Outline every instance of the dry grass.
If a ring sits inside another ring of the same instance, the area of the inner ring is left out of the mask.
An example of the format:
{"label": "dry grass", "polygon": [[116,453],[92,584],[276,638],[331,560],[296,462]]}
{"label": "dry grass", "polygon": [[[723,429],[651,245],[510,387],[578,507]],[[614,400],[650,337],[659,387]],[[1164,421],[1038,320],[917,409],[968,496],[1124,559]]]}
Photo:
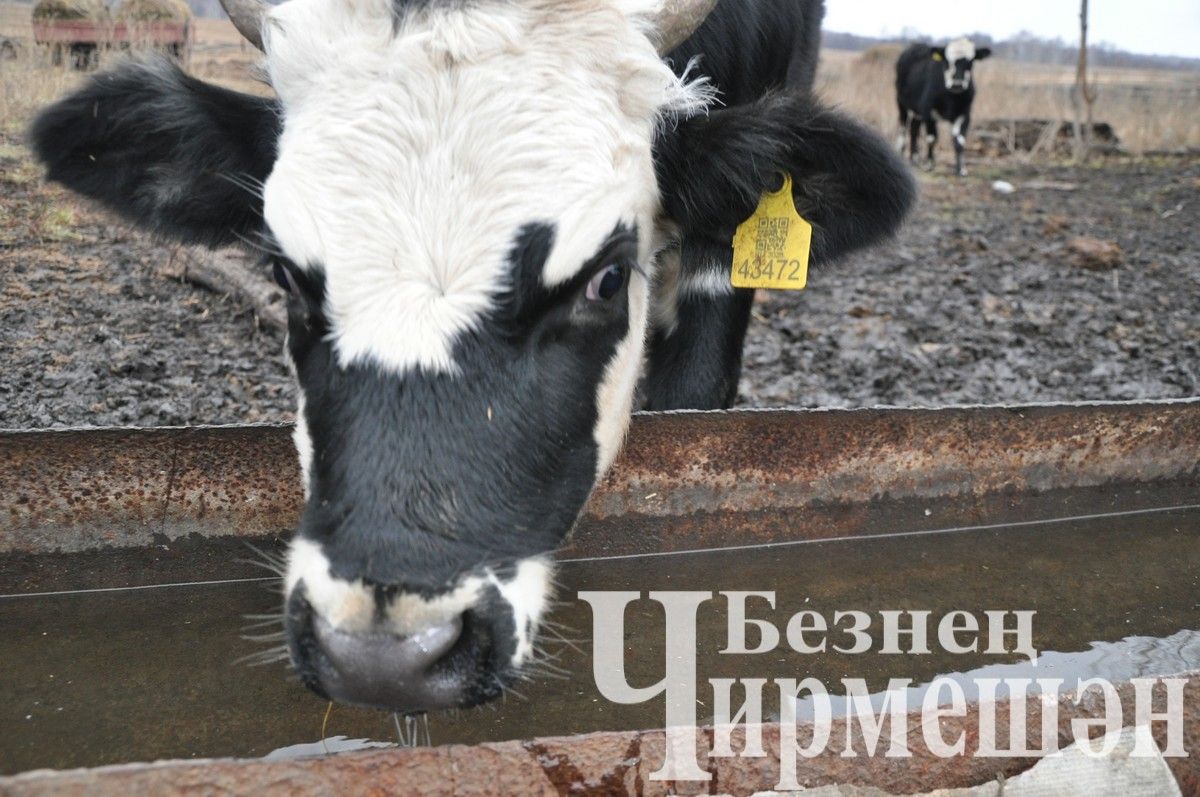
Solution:
{"label": "dry grass", "polygon": [[[15,138],[28,124],[37,110],[61,95],[84,78],[84,73],[53,63],[48,49],[34,44],[32,38],[31,5],[0,0],[0,37],[13,37],[21,44],[16,60],[0,60],[0,132]],[[222,20],[196,19],[194,23],[194,44],[188,68],[194,74],[204,79],[240,90],[261,94],[270,91],[253,76],[252,68],[258,59],[258,53],[245,43],[230,23]],[[100,67],[128,57],[125,52],[100,53]]]}
{"label": "dry grass", "polygon": [[[1200,76],[1194,73],[1144,70],[1097,68],[1093,79],[1099,93],[1094,114],[1096,121],[1112,123],[1126,148],[1135,153],[1200,147]],[[1069,93],[1074,80],[1074,68],[993,60],[980,63],[977,69],[979,90],[973,114],[974,120],[1034,118],[1069,121],[1074,117]],[[842,51],[824,51],[818,89],[824,98],[857,115],[891,136],[899,129],[894,86],[894,65],[899,49],[878,48],[862,54]]]}
{"label": "dry grass", "polygon": [[174,21],[181,22],[193,18],[190,9],[185,0],[123,0],[117,7],[115,17],[118,21],[131,22]]}
{"label": "dry grass", "polygon": [[[1102,68],[1095,70],[1095,82],[1100,90],[1094,118],[1111,123],[1127,148],[1134,152],[1200,147],[1200,81],[1195,73]],[[1073,68],[1013,63],[995,60],[982,63],[977,70],[980,88],[974,116],[977,120],[1028,118],[1071,120],[1070,87],[1073,81]],[[0,0],[0,36],[13,36],[25,42],[18,60],[0,62],[0,127],[10,133],[25,126],[34,111],[80,80],[80,74],[52,65],[46,53],[31,43],[30,5]],[[819,88],[823,97],[856,114],[890,136],[897,131],[897,113],[894,96],[894,62],[900,48],[882,46],[862,54],[831,50],[823,52]],[[270,91],[254,79],[251,68],[258,57],[226,20],[195,19],[195,41],[188,69],[199,77],[241,90],[259,93]],[[101,60],[123,57],[113,54]]]}
{"label": "dry grass", "polygon": [[0,132],[10,137],[18,137],[28,124],[37,110],[60,95],[80,80],[80,73],[52,64],[49,52],[35,47],[23,46],[15,60],[0,61]]}
{"label": "dry grass", "polygon": [[33,5],[32,16],[40,20],[81,20],[106,21],[110,19],[109,11],[103,0],[39,0]]}

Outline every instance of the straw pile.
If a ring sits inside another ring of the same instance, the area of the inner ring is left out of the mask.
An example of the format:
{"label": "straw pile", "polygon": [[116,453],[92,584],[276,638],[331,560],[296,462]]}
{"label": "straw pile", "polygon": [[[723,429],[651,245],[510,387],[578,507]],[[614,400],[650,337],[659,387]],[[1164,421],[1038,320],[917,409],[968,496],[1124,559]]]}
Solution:
{"label": "straw pile", "polygon": [[35,20],[88,20],[100,22],[109,21],[109,12],[103,0],[38,0],[33,9],[32,15]]}
{"label": "straw pile", "polygon": [[116,19],[122,22],[133,23],[156,22],[184,22],[191,18],[191,13],[187,3],[182,0],[123,0],[116,10]]}

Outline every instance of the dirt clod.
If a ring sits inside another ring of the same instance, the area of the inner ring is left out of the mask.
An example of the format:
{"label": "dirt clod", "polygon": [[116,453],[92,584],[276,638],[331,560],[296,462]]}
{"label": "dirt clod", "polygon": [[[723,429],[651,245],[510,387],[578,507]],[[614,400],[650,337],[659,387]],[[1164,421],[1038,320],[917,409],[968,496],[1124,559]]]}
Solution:
{"label": "dirt clod", "polygon": [[1123,258],[1121,247],[1116,242],[1081,236],[1072,239],[1067,245],[1067,249],[1075,265],[1081,268],[1099,271],[1115,269],[1121,265]]}

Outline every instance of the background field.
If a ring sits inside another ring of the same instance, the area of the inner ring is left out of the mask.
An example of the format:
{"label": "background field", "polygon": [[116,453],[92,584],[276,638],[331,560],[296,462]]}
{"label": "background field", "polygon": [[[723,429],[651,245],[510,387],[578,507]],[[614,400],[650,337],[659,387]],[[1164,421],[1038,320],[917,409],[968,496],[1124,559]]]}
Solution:
{"label": "background field", "polygon": [[[1108,122],[1116,129],[1124,146],[1133,153],[1200,147],[1200,72],[1097,67],[1090,71],[1098,96],[1094,112],[1096,120]],[[1074,67],[990,59],[979,63],[976,70],[978,93],[972,116],[974,120],[1042,119],[1068,121],[1072,119],[1071,88],[1075,79]],[[863,53],[834,50],[824,50],[818,88],[822,95],[867,120],[882,131],[893,135],[899,122],[894,89],[894,65],[901,48],[881,44]]]}
{"label": "background field", "polygon": [[[919,174],[922,196],[912,220],[894,241],[813,271],[807,292],[763,294],[755,307],[739,401],[748,406],[849,406],[1125,399],[1188,396],[1200,393],[1200,257],[1196,246],[1200,215],[1200,81],[1195,72],[1098,68],[1096,119],[1113,123],[1129,155],[1073,166],[1048,155],[972,160],[970,179],[952,178],[947,134],[939,171]],[[51,65],[43,52],[27,44],[15,61],[0,61],[0,427],[222,423],[289,419],[294,401],[282,354],[282,335],[238,301],[181,280],[180,251],[148,238],[42,180],[21,139],[35,110],[85,77]],[[992,60],[980,66],[976,119],[1069,118],[1072,68]],[[824,98],[876,126],[890,141],[897,131],[891,78],[894,53],[881,48],[866,53],[824,52],[818,90]],[[256,57],[227,22],[200,19],[189,69],[201,77],[246,91],[269,92],[251,71]],[[0,2],[0,35],[27,36],[29,5]],[[1009,181],[1016,191],[1005,196],[991,189],[995,180]]]}
{"label": "background field", "polygon": [[[1090,72],[1098,93],[1094,118],[1114,125],[1125,148],[1134,154],[1200,147],[1200,71],[1135,69],[1095,66]],[[980,89],[974,112],[975,120],[1032,118],[1064,121],[1072,119],[1071,90],[1075,75],[1073,66],[1018,62],[994,59],[979,64],[977,78]],[[826,99],[863,118],[888,135],[895,133],[897,121],[894,92],[894,64],[900,45],[878,45],[862,53],[825,48],[822,53],[818,90]],[[196,75],[242,90],[266,91],[249,73],[255,54],[226,20],[195,18],[195,46],[189,67]],[[28,53],[15,64],[6,64],[3,70],[5,95],[2,118],[17,121],[27,116],[29,109],[52,97],[77,76],[48,69],[36,53]],[[30,40],[30,4],[3,0],[0,4],[0,34]]]}

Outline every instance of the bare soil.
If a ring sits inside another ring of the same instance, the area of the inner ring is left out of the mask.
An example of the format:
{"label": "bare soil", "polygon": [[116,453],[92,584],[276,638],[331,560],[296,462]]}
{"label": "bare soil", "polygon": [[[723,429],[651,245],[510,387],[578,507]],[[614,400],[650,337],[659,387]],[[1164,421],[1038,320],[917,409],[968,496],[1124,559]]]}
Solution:
{"label": "bare soil", "polygon": [[[920,206],[895,241],[814,272],[803,294],[770,293],[758,306],[748,340],[740,401],[749,406],[801,405],[806,406],[933,405],[1164,398],[1196,395],[1200,325],[1200,159],[1109,161],[1095,168],[995,162],[964,181],[942,174],[923,176]],[[1007,196],[992,189],[995,179],[1009,182],[1017,189]]]}
{"label": "bare soil", "polygon": [[253,314],[228,299],[163,276],[175,253],[57,188],[41,184],[23,148],[11,139],[0,141],[0,428],[55,428],[86,425],[152,426],[290,420],[294,403],[291,381],[283,361],[281,334],[259,326]]}
{"label": "bare soil", "polygon": [[[1200,339],[1200,159],[1113,161],[1090,168],[994,162],[963,181],[942,173],[923,176],[920,208],[895,241],[813,271],[806,292],[762,294],[749,333],[739,403],[746,406],[871,406],[1159,398],[1197,395]],[[280,333],[259,323],[251,310],[229,299],[165,276],[176,253],[56,188],[43,184],[18,139],[0,137],[0,428],[50,428],[86,425],[167,425],[291,420],[294,400]],[[997,178],[1011,182],[1017,191],[1005,196],[990,187]]]}

